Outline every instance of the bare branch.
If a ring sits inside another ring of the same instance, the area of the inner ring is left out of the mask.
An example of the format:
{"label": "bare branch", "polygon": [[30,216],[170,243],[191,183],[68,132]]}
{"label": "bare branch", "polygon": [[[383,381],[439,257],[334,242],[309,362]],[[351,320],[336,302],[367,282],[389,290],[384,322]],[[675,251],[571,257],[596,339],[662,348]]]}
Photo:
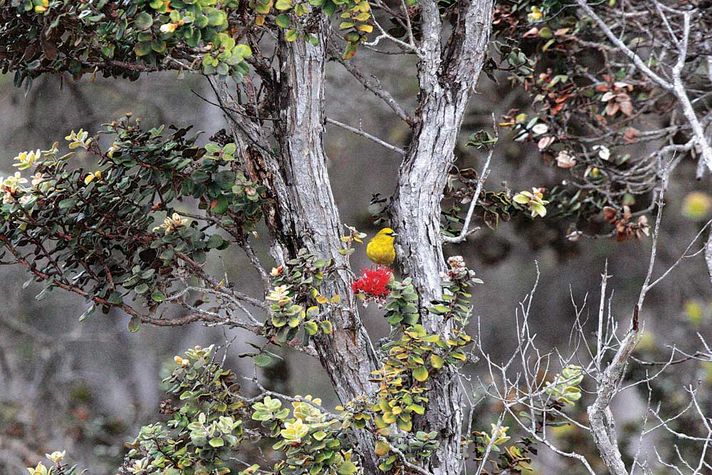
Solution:
{"label": "bare branch", "polygon": [[389,150],[404,156],[406,152],[401,148],[391,144],[375,136],[364,131],[360,127],[356,128],[343,123],[331,118],[327,117],[325,122],[332,124],[368,139]]}
{"label": "bare branch", "polygon": [[378,78],[370,74],[362,72],[352,61],[343,60],[337,52],[332,51],[332,53],[339,63],[356,79],[368,90],[381,99],[395,112],[398,117],[411,126],[415,125],[415,119],[406,112],[405,110],[389,92],[384,87]]}
{"label": "bare branch", "polygon": [[479,177],[476,189],[469,206],[461,232],[458,236],[451,237],[447,236],[443,236],[443,241],[449,243],[459,243],[465,241],[470,233],[470,224],[484,184],[489,174],[489,167],[494,150],[492,148],[489,152],[485,163]]}
{"label": "bare branch", "polygon": [[600,16],[596,14],[588,4],[587,0],[576,0],[577,4],[585,11],[588,16],[592,18],[597,25],[614,45],[627,57],[631,60],[640,71],[662,88],[666,90],[672,90],[673,87],[671,83],[665,80],[649,68],[640,56],[634,52],[621,40],[613,32],[610,28]]}
{"label": "bare branch", "polygon": [[676,42],[678,49],[676,62],[671,71],[672,82],[665,80],[651,69],[638,54],[634,52],[619,38],[613,32],[601,17],[595,13],[586,0],[576,0],[577,4],[586,12],[614,45],[627,57],[634,63],[638,70],[663,89],[673,93],[678,100],[684,116],[690,125],[695,140],[701,151],[703,159],[709,169],[712,170],[712,147],[706,137],[702,125],[693,108],[682,80],[682,72],[688,56],[688,48],[692,11],[677,12],[683,16],[683,25],[682,38]]}
{"label": "bare branch", "polygon": [[712,282],[712,231],[708,234],[708,238],[705,247],[705,259],[710,279]]}

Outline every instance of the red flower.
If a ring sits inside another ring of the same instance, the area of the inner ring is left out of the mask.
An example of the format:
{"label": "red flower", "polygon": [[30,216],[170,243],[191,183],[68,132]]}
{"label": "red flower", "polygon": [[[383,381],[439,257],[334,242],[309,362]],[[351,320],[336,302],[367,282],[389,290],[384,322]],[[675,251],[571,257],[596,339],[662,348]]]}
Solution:
{"label": "red flower", "polygon": [[388,285],[393,275],[391,268],[380,266],[376,268],[364,269],[360,278],[353,282],[352,287],[353,291],[358,294],[361,293],[368,297],[381,298],[385,298],[390,292]]}

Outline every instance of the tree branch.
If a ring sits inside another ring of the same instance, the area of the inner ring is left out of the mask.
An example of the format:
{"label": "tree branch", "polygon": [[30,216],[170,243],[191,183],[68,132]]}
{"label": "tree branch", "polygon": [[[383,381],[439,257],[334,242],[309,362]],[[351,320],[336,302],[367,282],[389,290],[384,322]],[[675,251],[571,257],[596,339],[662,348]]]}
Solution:
{"label": "tree branch", "polygon": [[451,237],[447,236],[443,236],[444,242],[451,243],[459,243],[465,241],[470,233],[469,229],[471,220],[478,202],[484,184],[489,174],[489,168],[491,160],[493,154],[493,150],[490,150],[480,175],[476,189],[466,215],[461,232],[458,236]]}
{"label": "tree branch", "polygon": [[577,3],[596,24],[611,42],[627,57],[631,60],[638,70],[663,89],[669,91],[677,98],[684,116],[690,125],[695,140],[700,148],[704,161],[708,168],[712,171],[712,147],[705,136],[704,129],[695,112],[684,85],[681,74],[686,62],[687,58],[692,12],[688,11],[681,12],[683,19],[683,26],[682,39],[677,42],[677,60],[671,71],[672,82],[665,80],[648,66],[639,55],[634,52],[621,40],[617,37],[601,17],[595,13],[586,0],[576,0]]}
{"label": "tree branch", "polygon": [[611,473],[615,475],[624,475],[628,474],[619,449],[615,432],[615,422],[609,406],[612,399],[617,393],[620,383],[624,376],[627,363],[633,352],[638,341],[640,332],[639,313],[642,308],[651,279],[656,259],[657,246],[664,203],[664,191],[667,185],[667,179],[668,175],[666,170],[657,199],[658,210],[654,229],[648,270],[633,314],[633,324],[621,343],[612,360],[601,375],[597,385],[597,393],[594,402],[587,408],[592,434],[597,447],[605,464]]}
{"label": "tree branch", "polygon": [[326,122],[337,126],[358,135],[368,139],[389,150],[401,155],[405,155],[405,150],[404,150],[362,130],[362,129],[353,127],[333,119],[327,117]]}
{"label": "tree branch", "polygon": [[342,60],[338,52],[332,51],[332,54],[343,67],[368,90],[381,99],[395,112],[398,117],[411,126],[415,125],[415,119],[406,112],[405,110],[396,100],[384,87],[378,78],[370,74],[364,73],[351,61]]}

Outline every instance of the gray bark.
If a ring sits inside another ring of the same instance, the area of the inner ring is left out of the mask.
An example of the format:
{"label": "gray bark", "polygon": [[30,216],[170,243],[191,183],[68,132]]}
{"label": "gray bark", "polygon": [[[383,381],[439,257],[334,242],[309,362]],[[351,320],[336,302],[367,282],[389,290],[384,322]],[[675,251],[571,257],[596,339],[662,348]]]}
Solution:
{"label": "gray bark", "polygon": [[[440,221],[442,199],[448,173],[455,160],[454,151],[467,105],[483,65],[491,26],[492,4],[490,0],[462,0],[459,6],[459,18],[447,44],[443,49],[441,42],[443,28],[436,1],[421,1],[423,38],[419,68],[420,94],[414,136],[401,167],[397,192],[393,207],[393,220],[398,234],[399,260],[405,274],[412,277],[421,299],[421,313],[424,326],[430,331],[446,335],[451,329],[450,322],[443,322],[441,317],[428,314],[426,307],[430,301],[441,297],[442,273],[445,269]],[[430,471],[435,474],[457,474],[462,468],[461,442],[462,434],[462,408],[463,397],[459,383],[451,372],[443,372],[430,380],[429,406],[426,415],[418,424],[426,430],[437,431],[440,436],[440,447],[428,463]]]}
{"label": "gray bark", "polygon": [[[278,52],[280,67],[272,85],[274,103],[270,109],[280,113],[274,132],[278,146],[275,152],[261,125],[248,118],[248,114],[240,114],[239,105],[233,103],[226,110],[249,173],[268,187],[274,205],[267,208],[267,222],[273,234],[273,253],[278,261],[292,258],[301,247],[322,258],[333,259],[340,272],[322,290],[325,295],[341,295],[341,310],[330,314],[334,333],[315,337],[313,343],[321,364],[326,371],[340,400],[345,403],[359,396],[371,394],[375,389],[369,379],[371,371],[377,368],[377,359],[368,335],[362,323],[351,287],[347,259],[340,254],[342,227],[329,179],[323,141],[325,129],[324,100],[327,25],[325,18],[320,18],[317,33],[320,42],[314,46],[301,39],[294,42],[279,41]],[[366,473],[377,473],[372,434],[362,431],[355,435]],[[223,101],[230,100],[223,92]]]}
{"label": "gray bark", "polygon": [[619,449],[615,427],[615,421],[609,406],[611,401],[617,390],[624,375],[626,364],[635,348],[639,332],[635,329],[629,332],[621,344],[613,359],[604,372],[597,388],[597,396],[593,404],[587,408],[592,436],[604,463],[612,475],[624,475],[628,474]]}
{"label": "gray bark", "polygon": [[[285,44],[282,51],[281,92],[280,101],[282,105],[279,135],[281,154],[278,159],[281,176],[286,186],[279,193],[278,200],[289,212],[281,213],[282,239],[289,247],[304,247],[318,256],[333,259],[338,267],[345,268],[349,263],[340,253],[341,223],[330,185],[323,143],[325,118],[324,113],[324,97],[326,50],[325,23],[322,19],[321,37],[317,46],[301,41]],[[370,373],[376,366],[376,358],[360,319],[347,272],[341,271],[329,291],[342,296],[343,311],[331,316],[336,329],[332,336],[316,339],[316,347],[323,365],[329,374],[340,397],[345,402],[357,396],[371,392]]]}
{"label": "gray bark", "polygon": [[712,282],[712,231],[708,237],[705,247],[705,261],[707,266],[709,278]]}

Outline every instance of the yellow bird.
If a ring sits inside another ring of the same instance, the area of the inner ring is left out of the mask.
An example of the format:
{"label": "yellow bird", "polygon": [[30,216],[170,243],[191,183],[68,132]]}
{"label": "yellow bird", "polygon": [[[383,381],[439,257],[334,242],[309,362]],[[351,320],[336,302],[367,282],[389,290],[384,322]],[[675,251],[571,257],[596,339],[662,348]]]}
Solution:
{"label": "yellow bird", "polygon": [[392,228],[387,227],[380,230],[368,243],[366,249],[366,253],[369,259],[375,263],[381,265],[390,266],[394,261],[396,256],[394,244],[396,234]]}

